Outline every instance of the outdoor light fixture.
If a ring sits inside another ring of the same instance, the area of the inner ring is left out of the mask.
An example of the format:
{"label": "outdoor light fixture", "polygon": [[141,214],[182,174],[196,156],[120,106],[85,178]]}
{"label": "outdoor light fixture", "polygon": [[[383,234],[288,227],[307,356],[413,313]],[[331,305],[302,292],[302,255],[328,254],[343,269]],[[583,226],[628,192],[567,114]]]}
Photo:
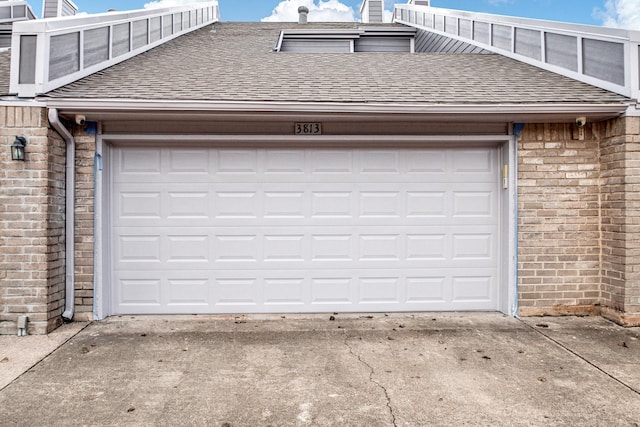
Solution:
{"label": "outdoor light fixture", "polygon": [[25,161],[25,147],[27,143],[27,139],[23,136],[16,136],[16,137],[11,147],[11,152],[12,160],[17,161]]}

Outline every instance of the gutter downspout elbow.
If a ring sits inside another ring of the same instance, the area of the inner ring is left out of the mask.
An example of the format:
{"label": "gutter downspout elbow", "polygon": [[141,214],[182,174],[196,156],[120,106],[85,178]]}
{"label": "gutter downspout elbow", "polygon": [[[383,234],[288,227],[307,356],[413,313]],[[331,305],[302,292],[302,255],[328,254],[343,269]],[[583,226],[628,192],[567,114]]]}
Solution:
{"label": "gutter downspout elbow", "polygon": [[75,306],[75,216],[75,140],[73,136],[65,126],[61,123],[57,109],[49,109],[48,116],[51,125],[66,142],[66,178],[65,193],[66,205],[65,226],[66,230],[65,235],[65,257],[66,261],[65,268],[66,275],[65,284],[65,308],[62,315],[63,321],[68,322],[73,321]]}

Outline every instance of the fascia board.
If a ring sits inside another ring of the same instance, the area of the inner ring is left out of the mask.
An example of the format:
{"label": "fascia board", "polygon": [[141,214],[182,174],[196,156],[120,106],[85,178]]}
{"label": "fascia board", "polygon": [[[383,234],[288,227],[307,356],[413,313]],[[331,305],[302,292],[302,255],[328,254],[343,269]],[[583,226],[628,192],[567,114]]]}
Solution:
{"label": "fascia board", "polygon": [[321,29],[282,29],[286,36],[296,35],[297,36],[302,36],[306,35],[311,36],[317,36],[340,35],[346,35],[350,36],[363,34],[364,30],[360,29],[327,29],[329,30]]}
{"label": "fascia board", "polygon": [[195,101],[115,100],[57,99],[38,98],[50,108],[55,108],[62,112],[82,112],[91,113],[127,111],[133,113],[175,112],[186,115],[196,112],[208,113],[265,113],[352,114],[429,115],[466,115],[481,116],[502,115],[506,116],[545,115],[552,115],[560,117],[574,118],[579,115],[604,115],[614,117],[625,113],[632,103],[608,103],[598,104],[576,103],[542,104],[389,104],[315,103],[257,102],[201,102]]}
{"label": "fascia board", "polygon": [[47,107],[46,103],[40,102],[33,100],[16,98],[8,97],[0,97],[0,106],[7,107],[36,107],[45,108]]}

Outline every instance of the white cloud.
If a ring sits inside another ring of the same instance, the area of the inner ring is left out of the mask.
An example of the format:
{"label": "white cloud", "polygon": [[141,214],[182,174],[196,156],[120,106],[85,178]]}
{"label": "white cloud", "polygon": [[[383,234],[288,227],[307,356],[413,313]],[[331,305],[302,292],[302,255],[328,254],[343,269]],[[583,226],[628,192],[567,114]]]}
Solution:
{"label": "white cloud", "polygon": [[182,6],[198,2],[208,1],[206,0],[157,0],[153,1],[144,4],[144,9],[150,9],[167,7]]}
{"label": "white cloud", "polygon": [[298,22],[298,7],[305,6],[309,9],[308,22],[352,22],[356,21],[356,13],[354,9],[342,3],[338,0],[308,0],[282,0],[273,10],[271,15],[262,19],[263,22]]}
{"label": "white cloud", "polygon": [[604,26],[613,27],[632,29],[636,29],[640,28],[640,1],[636,0],[607,0],[604,6],[604,10],[598,8],[594,9],[593,14],[594,17],[602,21]]}

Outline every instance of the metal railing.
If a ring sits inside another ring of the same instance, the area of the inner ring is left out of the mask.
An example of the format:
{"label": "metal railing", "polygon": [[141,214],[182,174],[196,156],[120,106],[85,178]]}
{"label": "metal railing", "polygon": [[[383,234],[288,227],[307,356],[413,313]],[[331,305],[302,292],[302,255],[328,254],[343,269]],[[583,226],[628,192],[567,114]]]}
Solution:
{"label": "metal railing", "polygon": [[396,22],[422,29],[463,41],[502,55],[635,99],[640,99],[640,31],[636,31],[502,16],[406,4],[395,5],[394,18]]}
{"label": "metal railing", "polygon": [[217,0],[189,6],[124,12],[112,12],[94,15],[56,18],[15,23],[13,28],[10,91],[21,97],[32,97],[45,93],[128,59],[184,34],[220,20]]}

